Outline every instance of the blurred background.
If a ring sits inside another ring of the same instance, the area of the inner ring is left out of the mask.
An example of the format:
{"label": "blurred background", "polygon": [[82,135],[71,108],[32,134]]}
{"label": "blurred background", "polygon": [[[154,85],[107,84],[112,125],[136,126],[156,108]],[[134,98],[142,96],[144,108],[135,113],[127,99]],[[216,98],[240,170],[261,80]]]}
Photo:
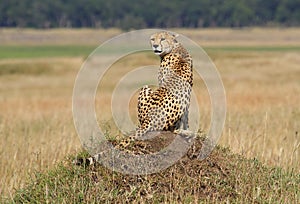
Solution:
{"label": "blurred background", "polygon": [[15,0],[1,0],[0,9],[0,27],[20,27],[43,28],[77,28],[81,27],[104,28],[117,27],[125,30],[132,29],[137,29],[155,27],[163,28],[178,27],[194,28],[205,27],[233,27],[256,26],[299,26],[300,22],[300,15],[299,11],[300,5],[300,0],[218,0],[192,0],[182,1],[178,0],[170,1],[165,0],[159,1],[146,0],[142,1],[136,0],[88,0],[84,1],[74,0],[25,0],[21,1]]}
{"label": "blurred background", "polygon": [[[44,171],[52,167],[68,155],[76,155],[82,148],[73,124],[72,111],[72,92],[77,73],[89,54],[104,41],[130,30],[146,28],[162,28],[174,31],[190,38],[202,46],[218,69],[225,87],[227,99],[227,119],[219,144],[228,147],[234,152],[249,158],[257,158],[267,165],[281,167],[299,172],[300,158],[300,44],[300,0],[187,0],[183,1],[117,0],[88,0],[84,1],[74,0],[0,0],[0,195],[12,196],[15,190],[23,186],[26,180],[36,171]],[[119,133],[114,131],[114,125],[109,108],[103,111],[104,106],[110,107],[111,93],[114,87],[128,69],[147,63],[159,66],[159,58],[151,54],[140,55],[128,56],[114,64],[97,94],[96,107],[99,123],[108,137],[116,137]],[[195,76],[194,89],[197,93],[201,115],[200,129],[205,135],[210,121],[210,101],[206,88],[199,76]],[[130,105],[132,117],[136,119],[136,95]]]}

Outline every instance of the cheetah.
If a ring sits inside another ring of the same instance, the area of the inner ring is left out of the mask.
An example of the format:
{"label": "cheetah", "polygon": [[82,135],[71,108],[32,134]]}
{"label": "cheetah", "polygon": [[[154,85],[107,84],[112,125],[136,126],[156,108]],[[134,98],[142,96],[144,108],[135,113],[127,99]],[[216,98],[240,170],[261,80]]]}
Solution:
{"label": "cheetah", "polygon": [[158,89],[153,90],[147,86],[142,87],[139,93],[138,102],[138,117],[139,125],[136,131],[135,137],[138,138],[143,137],[147,132],[166,130],[178,133],[183,132],[189,128],[188,123],[188,110],[190,105],[190,101],[193,82],[192,57],[184,47],[176,40],[177,35],[164,31],[151,35],[150,42],[153,52],[160,57],[161,62],[158,73]]}
{"label": "cheetah", "polygon": [[[148,132],[163,131],[169,131],[181,134],[190,134],[188,122],[188,114],[193,83],[192,57],[184,47],[176,39],[177,35],[164,31],[151,35],[150,42],[152,49],[156,55],[160,56],[161,61],[158,73],[158,87],[155,91],[147,86],[147,85],[141,88],[138,98],[138,118],[139,124],[134,136],[130,136],[115,146],[116,149],[121,149],[127,151],[126,147],[130,146],[130,145],[134,140],[136,145],[132,148],[143,154],[147,147],[146,143],[137,143],[143,141],[136,141],[136,139],[142,139]],[[105,156],[105,152],[101,152],[91,157],[84,159],[75,159],[72,163],[79,165],[83,163],[90,165],[95,163]]]}

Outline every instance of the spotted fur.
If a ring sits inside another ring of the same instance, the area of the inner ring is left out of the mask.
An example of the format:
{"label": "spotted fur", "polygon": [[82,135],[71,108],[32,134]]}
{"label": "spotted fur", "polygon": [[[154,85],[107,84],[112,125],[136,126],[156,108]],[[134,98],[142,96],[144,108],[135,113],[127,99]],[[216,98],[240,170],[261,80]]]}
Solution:
{"label": "spotted fur", "polygon": [[190,103],[191,92],[193,83],[192,62],[192,58],[188,52],[177,40],[175,35],[168,32],[161,32],[153,34],[150,38],[150,43],[154,53],[160,56],[161,60],[158,76],[158,81],[159,87],[155,90],[153,90],[147,86],[142,87],[139,94],[138,103],[138,115],[139,125],[136,131],[136,137],[143,137],[147,132],[164,130],[168,130],[172,131],[180,129],[186,130],[189,128],[188,123],[188,111]]}
{"label": "spotted fur", "polygon": [[[192,58],[186,49],[176,40],[176,36],[168,32],[161,32],[153,34],[150,38],[150,42],[154,53],[160,56],[161,60],[160,67],[158,73],[158,84],[159,86],[155,91],[147,86],[142,87],[139,93],[138,102],[138,116],[139,124],[136,132],[135,137],[131,136],[122,141],[114,147],[117,149],[127,151],[126,148],[137,138],[142,138],[147,132],[165,130],[177,132],[182,132],[179,130],[186,130],[189,128],[188,123],[188,111],[190,104],[191,91],[193,83],[192,62]],[[101,152],[91,157],[84,159],[78,159],[74,160],[75,165],[84,163],[90,165],[98,161],[103,157],[105,158],[105,152]],[[145,145],[141,141],[135,141],[135,144],[141,142],[141,146]],[[141,149],[138,149],[139,152],[144,153]]]}

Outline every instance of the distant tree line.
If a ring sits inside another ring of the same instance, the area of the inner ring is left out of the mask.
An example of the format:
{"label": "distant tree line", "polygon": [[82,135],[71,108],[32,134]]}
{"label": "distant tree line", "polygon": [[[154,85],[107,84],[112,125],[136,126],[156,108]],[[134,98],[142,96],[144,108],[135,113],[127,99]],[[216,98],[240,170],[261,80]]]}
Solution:
{"label": "distant tree line", "polygon": [[23,27],[44,28],[67,27],[95,27],[100,28],[117,27],[123,29],[133,29],[149,27],[217,27],[215,26],[226,27],[261,26],[269,25],[300,26],[300,0],[0,0],[0,27]]}

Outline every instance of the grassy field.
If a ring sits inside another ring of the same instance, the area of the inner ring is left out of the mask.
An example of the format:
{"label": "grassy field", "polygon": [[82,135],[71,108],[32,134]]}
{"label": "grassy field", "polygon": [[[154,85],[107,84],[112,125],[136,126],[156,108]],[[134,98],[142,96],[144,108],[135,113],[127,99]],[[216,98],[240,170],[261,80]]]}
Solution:
{"label": "grassy field", "polygon": [[0,49],[0,59],[15,59],[38,58],[45,57],[43,58],[60,57],[76,57],[88,56],[95,48],[95,46],[87,46],[65,45],[61,45],[63,46],[55,45],[51,45],[29,46],[20,46],[14,45],[12,46],[1,46]]}
{"label": "grassy field", "polygon": [[[70,154],[75,154],[81,151],[81,146],[74,127],[72,117],[72,90],[76,75],[89,52],[105,40],[119,33],[118,30],[51,30],[42,31],[32,30],[5,30],[1,29],[0,37],[0,140],[0,194],[11,198],[16,188],[23,187],[26,179],[36,171],[46,171]],[[299,173],[300,159],[300,66],[300,29],[259,29],[255,28],[242,30],[219,29],[201,30],[176,30],[190,37],[204,47],[220,72],[226,90],[227,104],[227,117],[223,135],[218,143],[223,146],[228,146],[233,152],[238,153],[248,158],[257,158],[265,164],[271,166],[278,166]],[[201,129],[205,132],[209,123],[210,105],[208,95],[205,87],[199,78],[195,78],[195,89],[200,93],[199,97],[201,112]],[[103,91],[105,101],[99,102],[98,106],[109,103],[109,96],[112,84],[107,84],[108,89]],[[132,66],[138,62],[122,60],[117,66]],[[148,58],[144,57],[137,60],[148,60],[157,64],[157,58]],[[99,117],[104,115],[107,119],[110,114],[98,113]]]}
{"label": "grassy field", "polygon": [[[270,168],[263,165],[256,159],[246,159],[239,155],[233,153],[228,149],[216,147],[208,159],[199,161],[196,157],[201,146],[203,139],[200,134],[200,137],[196,138],[187,154],[172,166],[155,174],[145,175],[125,175],[117,172],[113,172],[101,165],[93,165],[88,167],[82,166],[75,166],[72,163],[73,157],[66,159],[50,171],[42,174],[38,172],[35,175],[25,188],[18,190],[13,199],[14,203],[29,203],[36,202],[47,203],[51,202],[66,203],[299,203],[299,197],[300,177],[294,172],[286,172],[279,168]],[[162,142],[168,141],[174,138],[168,133],[162,133],[159,138],[146,142],[146,150],[154,153],[153,147],[159,149],[163,148]],[[135,143],[130,149],[134,151],[142,147]],[[80,153],[81,156],[87,157],[87,153]]]}

